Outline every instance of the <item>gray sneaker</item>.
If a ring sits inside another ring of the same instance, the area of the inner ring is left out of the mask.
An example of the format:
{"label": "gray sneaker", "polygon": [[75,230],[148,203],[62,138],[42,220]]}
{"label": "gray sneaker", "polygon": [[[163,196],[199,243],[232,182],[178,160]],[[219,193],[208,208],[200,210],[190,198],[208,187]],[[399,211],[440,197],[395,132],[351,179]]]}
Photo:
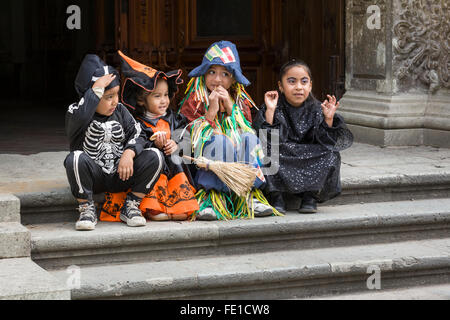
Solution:
{"label": "gray sneaker", "polygon": [[198,213],[196,219],[202,221],[213,221],[218,220],[216,214],[213,209],[212,207],[206,207]]}
{"label": "gray sneaker", "polygon": [[265,217],[273,215],[273,209],[271,206],[261,203],[258,199],[254,198],[253,202],[254,214],[255,217]]}
{"label": "gray sneaker", "polygon": [[76,230],[81,231],[90,231],[95,230],[95,227],[97,223],[97,219],[96,210],[94,202],[86,202],[88,203],[80,204],[78,210],[80,213],[80,217],[76,224]]}
{"label": "gray sneaker", "polygon": [[146,225],[146,219],[142,216],[142,212],[139,208],[141,200],[133,195],[129,193],[121,210],[120,219],[130,227],[141,227]]}

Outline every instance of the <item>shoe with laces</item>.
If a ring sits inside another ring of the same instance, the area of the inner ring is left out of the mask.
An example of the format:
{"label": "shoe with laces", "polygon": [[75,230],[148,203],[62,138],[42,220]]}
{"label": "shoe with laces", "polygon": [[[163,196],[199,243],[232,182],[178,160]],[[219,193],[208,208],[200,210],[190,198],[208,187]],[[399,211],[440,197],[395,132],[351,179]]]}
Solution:
{"label": "shoe with laces", "polygon": [[203,209],[197,214],[197,215],[196,219],[202,221],[213,221],[218,220],[217,217],[217,216],[212,207],[207,207]]}
{"label": "shoe with laces", "polygon": [[254,214],[255,217],[265,217],[273,215],[273,209],[271,206],[261,203],[258,199],[254,198],[253,202]]}
{"label": "shoe with laces", "polygon": [[96,210],[94,202],[89,202],[81,204],[80,203],[78,210],[80,212],[80,216],[79,219],[76,224],[76,230],[81,231],[90,231],[95,230],[95,227],[97,223],[97,219]]}
{"label": "shoe with laces", "polygon": [[130,193],[128,194],[124,204],[121,210],[120,217],[121,221],[125,223],[130,227],[141,227],[146,225],[146,220],[143,216],[141,211],[139,208],[142,199],[141,199]]}

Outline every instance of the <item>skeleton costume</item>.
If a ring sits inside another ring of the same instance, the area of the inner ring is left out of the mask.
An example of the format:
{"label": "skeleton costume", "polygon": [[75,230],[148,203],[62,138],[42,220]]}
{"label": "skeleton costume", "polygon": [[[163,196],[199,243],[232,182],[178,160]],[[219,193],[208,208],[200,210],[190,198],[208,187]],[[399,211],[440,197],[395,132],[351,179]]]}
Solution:
{"label": "skeleton costume", "polygon": [[[155,70],[131,59],[119,51],[121,62],[121,71],[125,78],[120,99],[131,111],[140,125],[147,142],[147,147],[157,148],[151,138],[155,134],[164,132],[167,139],[171,139],[178,143],[175,130],[184,128],[187,124],[186,118],[173,112],[169,109],[166,114],[161,116],[153,115],[141,108],[137,108],[137,97],[142,90],[149,93],[153,91],[159,79],[165,79],[169,87],[169,99],[173,98],[178,90],[178,85],[184,83],[181,79],[181,70],[172,71],[167,73]],[[189,217],[200,208],[195,197],[196,190],[193,186],[190,172],[177,155],[163,156],[165,167],[154,187],[143,199],[140,206],[141,211],[151,220],[157,220],[156,216],[166,215],[167,219],[175,219],[180,216]],[[114,216],[124,199],[124,194],[107,194],[109,206],[103,208],[110,216]],[[101,220],[108,216],[102,213]]]}
{"label": "skeleton costume", "polygon": [[[93,201],[93,195],[107,191],[116,192],[130,190],[137,193],[147,193],[151,190],[158,179],[163,166],[162,156],[158,150],[150,149],[144,149],[145,143],[145,137],[139,125],[123,105],[119,103],[112,116],[104,116],[95,112],[104,92],[120,85],[118,72],[106,64],[96,55],[87,55],[83,61],[75,82],[75,88],[81,100],[69,106],[66,116],[66,133],[70,142],[70,152],[64,163],[72,193],[77,199]],[[136,155],[134,162],[134,175],[127,181],[122,181],[117,172],[118,165],[123,153],[128,149],[133,150]],[[116,74],[116,78],[105,90],[92,87],[96,80],[107,74]]]}

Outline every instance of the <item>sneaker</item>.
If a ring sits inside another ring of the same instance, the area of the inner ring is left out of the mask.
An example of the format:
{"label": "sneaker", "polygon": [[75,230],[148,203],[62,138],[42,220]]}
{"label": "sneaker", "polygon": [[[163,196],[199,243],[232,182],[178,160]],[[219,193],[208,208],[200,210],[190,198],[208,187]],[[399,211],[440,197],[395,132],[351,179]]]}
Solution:
{"label": "sneaker", "polygon": [[273,209],[271,206],[261,203],[258,199],[254,198],[253,202],[254,214],[255,217],[265,217],[273,215]]}
{"label": "sneaker", "polygon": [[146,219],[142,215],[140,208],[139,210],[140,203],[142,199],[139,198],[130,193],[128,194],[124,204],[121,210],[120,216],[120,220],[125,223],[130,227],[140,227],[146,225]]}
{"label": "sneaker", "polygon": [[307,194],[306,193],[303,197],[301,205],[298,211],[303,214],[310,214],[317,213],[317,202],[311,195]]}
{"label": "sneaker", "polygon": [[212,221],[217,220],[217,216],[212,207],[206,207],[198,213],[196,218],[197,220],[206,221]]}
{"label": "sneaker", "polygon": [[96,210],[94,202],[89,202],[81,204],[80,203],[78,210],[80,212],[80,216],[79,219],[76,224],[76,230],[81,231],[90,231],[95,230],[95,227],[97,223],[97,219]]}
{"label": "sneaker", "polygon": [[170,217],[165,213],[160,213],[158,214],[151,214],[149,215],[151,220],[154,221],[169,221],[170,219]]}

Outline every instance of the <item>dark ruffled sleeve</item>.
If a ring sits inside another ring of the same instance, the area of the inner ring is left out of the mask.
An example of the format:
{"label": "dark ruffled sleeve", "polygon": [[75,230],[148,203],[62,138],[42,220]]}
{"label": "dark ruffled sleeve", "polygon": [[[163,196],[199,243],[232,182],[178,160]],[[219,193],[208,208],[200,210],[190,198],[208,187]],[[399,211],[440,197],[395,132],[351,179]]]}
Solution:
{"label": "dark ruffled sleeve", "polygon": [[319,122],[315,129],[315,140],[320,144],[326,147],[331,150],[339,152],[346,149],[351,147],[353,143],[354,138],[352,132],[348,129],[342,116],[335,114],[333,122],[333,126],[330,128],[324,119],[323,114],[320,109]]}

